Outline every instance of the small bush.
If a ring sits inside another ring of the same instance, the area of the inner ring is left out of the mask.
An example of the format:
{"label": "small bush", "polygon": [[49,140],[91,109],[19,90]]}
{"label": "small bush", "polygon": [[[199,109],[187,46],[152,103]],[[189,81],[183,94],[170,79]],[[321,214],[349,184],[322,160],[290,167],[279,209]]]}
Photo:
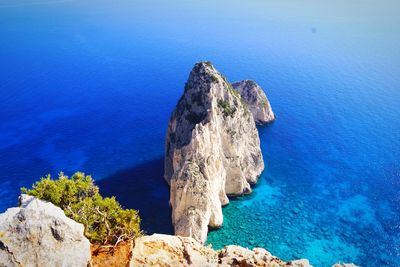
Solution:
{"label": "small bush", "polygon": [[236,111],[236,109],[235,107],[231,107],[228,101],[222,100],[218,100],[218,106],[222,111],[225,117],[229,116],[233,117]]}
{"label": "small bush", "polygon": [[91,242],[104,245],[117,244],[121,241],[135,238],[141,235],[140,224],[140,218],[137,211],[132,209],[123,209],[113,196],[104,198],[99,194],[99,189],[94,183],[92,177],[78,171],[70,178],[62,173],[60,173],[58,179],[54,181],[49,175],[34,184],[31,189],[21,188],[22,192],[50,202],[63,209],[67,216],[85,226],[85,235]]}

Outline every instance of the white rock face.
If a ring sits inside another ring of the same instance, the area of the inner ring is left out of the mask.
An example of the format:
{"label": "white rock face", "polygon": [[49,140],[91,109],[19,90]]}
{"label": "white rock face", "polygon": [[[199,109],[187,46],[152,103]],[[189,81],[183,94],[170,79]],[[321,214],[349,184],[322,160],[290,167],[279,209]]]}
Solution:
{"label": "white rock face", "polygon": [[14,266],[34,267],[39,266],[43,267],[66,266],[87,266],[91,259],[90,248],[90,243],[83,234],[84,229],[83,225],[78,223],[67,217],[61,209],[48,202],[42,201],[30,196],[22,195],[20,198],[20,207],[16,208],[10,208],[4,213],[0,214],[0,266],[5,266],[9,267]]}
{"label": "white rock face", "polygon": [[202,62],[195,65],[186,84],[184,93],[172,115],[168,127],[166,139],[165,170],[165,178],[171,187],[170,203],[172,207],[172,218],[176,235],[192,237],[199,241],[204,242],[207,237],[208,227],[221,227],[223,220],[221,206],[229,202],[227,195],[239,195],[251,193],[250,184],[255,183],[264,168],[264,164],[260,148],[260,141],[253,117],[240,95],[210,63]]}
{"label": "white rock face", "polygon": [[261,124],[267,123],[272,121],[276,118],[273,112],[269,101],[265,93],[260,86],[251,80],[245,80],[231,84],[240,94],[249,107],[252,114],[256,123]]}
{"label": "white rock face", "polygon": [[193,266],[216,267],[248,266],[279,267],[287,266],[296,267],[310,267],[308,260],[298,260],[289,262],[285,262],[276,257],[272,256],[269,252],[261,248],[255,248],[252,250],[237,246],[228,246],[220,250],[216,251],[209,247],[205,247],[192,238],[166,235],[155,234],[151,236],[146,236],[136,239],[131,261],[130,266],[140,267],[149,266]]}

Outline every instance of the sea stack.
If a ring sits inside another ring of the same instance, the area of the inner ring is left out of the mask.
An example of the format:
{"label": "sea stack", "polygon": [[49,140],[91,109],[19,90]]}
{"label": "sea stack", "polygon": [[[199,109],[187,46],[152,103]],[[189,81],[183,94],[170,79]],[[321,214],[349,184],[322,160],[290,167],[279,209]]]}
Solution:
{"label": "sea stack", "polygon": [[255,122],[248,106],[240,95],[224,77],[208,62],[200,62],[195,65],[191,72],[183,94],[171,116],[167,131],[165,153],[165,179],[170,185],[170,204],[172,208],[172,221],[174,225],[176,235],[192,237],[200,242],[205,243],[207,237],[208,227],[215,228],[222,226],[223,219],[221,206],[228,204],[227,195],[243,195],[251,192],[250,184],[256,183],[264,167],[264,163],[260,147],[260,142]]}
{"label": "sea stack", "polygon": [[251,80],[244,80],[239,82],[233,83],[232,85],[240,94],[242,98],[247,104],[249,108],[253,115],[254,119],[257,124],[263,124],[271,122],[276,118],[273,112],[269,101],[265,93],[259,85],[255,82]]}

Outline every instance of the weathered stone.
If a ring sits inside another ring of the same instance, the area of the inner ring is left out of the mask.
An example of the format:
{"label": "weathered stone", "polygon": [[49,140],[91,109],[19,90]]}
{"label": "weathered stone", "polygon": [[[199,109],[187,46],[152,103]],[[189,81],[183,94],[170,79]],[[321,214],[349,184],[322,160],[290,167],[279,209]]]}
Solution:
{"label": "weathered stone", "polygon": [[186,84],[184,93],[177,105],[170,119],[166,139],[165,168],[165,178],[171,187],[170,203],[172,207],[172,219],[175,229],[175,234],[183,236],[190,236],[201,242],[206,241],[208,228],[221,227],[223,220],[221,206],[229,202],[227,195],[239,195],[251,193],[250,184],[255,183],[264,168],[264,164],[260,148],[260,141],[253,117],[240,95],[210,63],[202,62],[195,65]]}
{"label": "weathered stone", "polygon": [[192,238],[158,234],[156,234],[149,236],[144,236],[136,239],[134,248],[132,253],[132,257],[130,266],[134,267],[145,266],[205,266],[203,267],[212,266],[217,266],[218,262],[218,256],[216,252],[210,248],[203,246]]}
{"label": "weathered stone", "polygon": [[133,247],[133,240],[128,240],[130,241],[125,241],[121,242],[116,246],[107,246],[105,247],[97,244],[91,245],[92,258],[91,267],[116,267],[129,266],[131,259],[131,255]]}
{"label": "weathered stone", "polygon": [[83,225],[78,223],[67,217],[61,209],[48,202],[42,201],[30,196],[22,195],[20,198],[20,207],[16,208],[10,208],[4,213],[0,214],[0,266],[23,266],[27,267],[32,266],[52,266],[87,266],[91,259],[90,250],[90,244],[83,234],[84,230]]}
{"label": "weathered stone", "polygon": [[295,261],[285,262],[278,258],[273,256],[269,252],[262,248],[255,248],[251,250],[239,246],[232,245],[228,246],[219,251],[220,262],[222,266],[263,266],[274,267],[285,266],[306,267],[311,266],[308,261],[304,259]]}
{"label": "weathered stone", "polygon": [[240,94],[243,100],[247,103],[256,123],[261,124],[267,123],[272,121],[276,118],[273,112],[269,101],[265,93],[260,86],[255,83],[254,81],[250,80],[245,80],[231,84]]}
{"label": "weathered stone", "polygon": [[276,257],[272,256],[269,252],[261,248],[255,248],[251,250],[238,246],[228,246],[220,250],[214,250],[210,247],[205,247],[192,238],[166,235],[155,234],[151,236],[146,236],[136,239],[130,266],[140,267],[149,266],[192,266],[233,267],[231,266],[278,267],[288,266],[297,267],[309,267],[311,266],[307,260],[298,260],[289,262],[285,262]]}

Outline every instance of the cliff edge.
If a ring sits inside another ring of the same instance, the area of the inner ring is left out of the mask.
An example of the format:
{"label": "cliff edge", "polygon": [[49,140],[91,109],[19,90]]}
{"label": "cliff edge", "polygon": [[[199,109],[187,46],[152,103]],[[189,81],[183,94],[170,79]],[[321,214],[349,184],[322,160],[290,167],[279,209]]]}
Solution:
{"label": "cliff edge", "polygon": [[306,259],[286,262],[272,255],[263,248],[255,248],[252,250],[238,246],[227,246],[220,250],[214,250],[210,247],[203,246],[192,238],[188,237],[173,236],[167,235],[156,234],[149,236],[144,236],[135,240],[135,245],[132,252],[132,258],[130,266],[192,266],[215,267],[231,267],[248,266],[259,267],[263,266],[274,267],[312,267]]}
{"label": "cliff edge", "polygon": [[4,213],[0,214],[0,266],[5,266],[9,267],[14,266],[44,266],[87,266],[90,262],[91,258],[89,241],[84,235],[84,226],[65,216],[62,209],[52,204],[27,195],[21,195],[20,200],[20,207],[14,208],[10,208]]}

